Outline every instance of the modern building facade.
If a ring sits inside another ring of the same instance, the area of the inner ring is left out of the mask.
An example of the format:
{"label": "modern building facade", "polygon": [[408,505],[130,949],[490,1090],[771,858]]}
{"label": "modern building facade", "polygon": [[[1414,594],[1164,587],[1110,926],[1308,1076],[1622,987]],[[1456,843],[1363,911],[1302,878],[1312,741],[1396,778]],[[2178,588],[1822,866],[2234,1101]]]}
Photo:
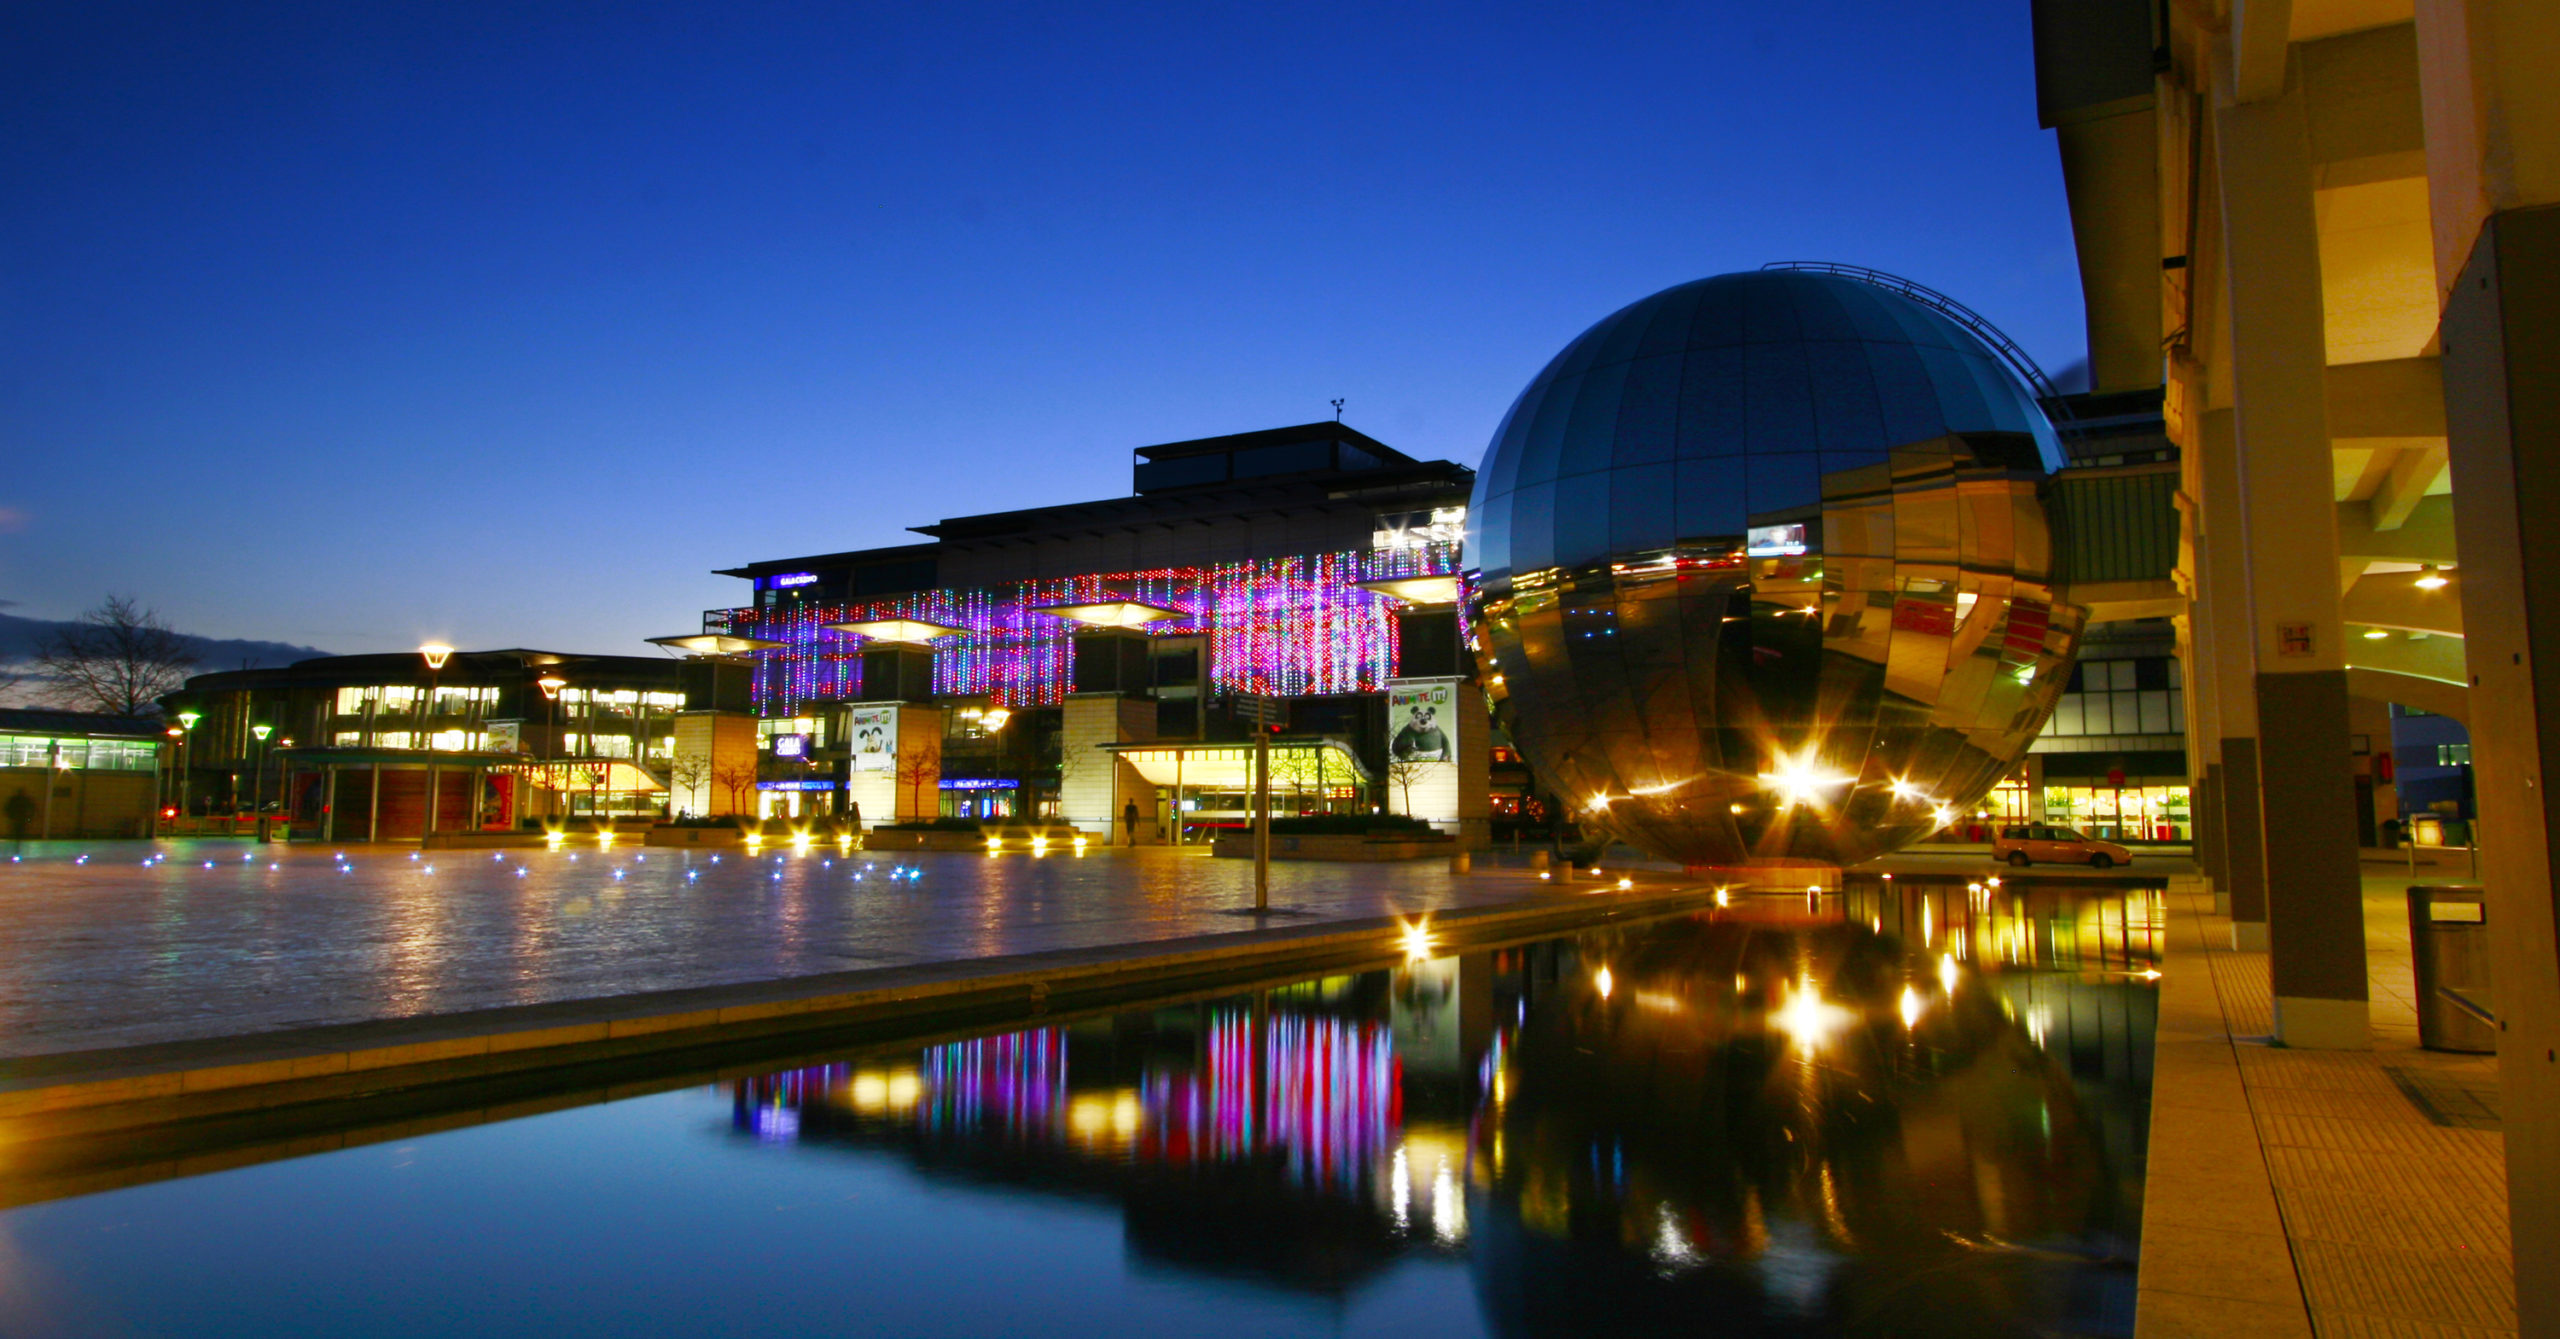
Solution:
{"label": "modern building facade", "polygon": [[753,649],[752,707],[759,724],[763,813],[798,816],[1056,818],[1122,839],[1134,807],[1138,841],[1177,841],[1242,821],[1250,738],[1270,731],[1283,810],[1407,809],[1477,841],[1487,833],[1489,741],[1481,694],[1458,690],[1472,679],[1456,609],[1458,549],[1472,472],[1454,463],[1417,461],[1340,423],[1317,423],[1137,449],[1130,497],[944,520],[916,528],[926,543],[762,561],[722,572],[753,583],[750,603],[705,613],[704,632]]}
{"label": "modern building facade", "polygon": [[2552,773],[2560,738],[2560,538],[2545,521],[2560,500],[2560,8],[2541,0],[2302,0],[2162,6],[2142,0],[2037,0],[2033,7],[2041,120],[2058,133],[2088,312],[2093,379],[2098,392],[2163,392],[2170,435],[2183,454],[2180,635],[2204,863],[2243,944],[2269,951],[2278,1039],[2292,1047],[2360,1048],[2370,1043],[2355,746],[2384,702],[2461,720],[2468,728],[2492,952],[2520,1332],[2560,1333],[2560,1031],[2560,927],[2555,927]]}
{"label": "modern building facade", "polygon": [[82,837],[147,837],[152,833],[169,739],[161,721],[73,711],[0,708],[0,830],[13,840]]}
{"label": "modern building facade", "polygon": [[[529,821],[573,817],[657,817],[667,806],[680,722],[718,702],[711,662],[519,649],[445,653],[438,664],[420,653],[324,657],[283,667],[199,674],[163,703],[183,737],[189,809],[198,813],[274,812],[297,832],[337,840],[414,839],[425,833],[517,828]],[[728,680],[728,694],[743,706],[743,675]]]}

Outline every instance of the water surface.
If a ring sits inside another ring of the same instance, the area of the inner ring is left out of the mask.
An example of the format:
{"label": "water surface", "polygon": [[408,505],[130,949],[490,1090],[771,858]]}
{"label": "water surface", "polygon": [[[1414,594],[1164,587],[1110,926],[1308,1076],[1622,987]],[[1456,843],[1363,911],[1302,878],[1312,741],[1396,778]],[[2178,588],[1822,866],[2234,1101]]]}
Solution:
{"label": "water surface", "polygon": [[923,1046],[891,1047],[759,1077],[29,1206],[0,1215],[0,1335],[1215,1335],[2130,1334],[2146,1112],[2158,906],[2152,890],[1856,886],[1844,902],[1736,906],[1732,911]]}

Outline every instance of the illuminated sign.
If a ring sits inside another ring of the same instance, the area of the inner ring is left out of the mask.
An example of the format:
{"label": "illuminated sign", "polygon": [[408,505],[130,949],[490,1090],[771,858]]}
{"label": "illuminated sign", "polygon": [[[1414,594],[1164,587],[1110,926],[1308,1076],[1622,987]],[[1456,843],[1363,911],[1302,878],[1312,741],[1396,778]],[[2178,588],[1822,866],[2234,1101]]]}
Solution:
{"label": "illuminated sign", "polygon": [[1746,553],[1752,557],[1798,556],[1808,552],[1806,524],[1787,524],[1749,527],[1746,537]]}
{"label": "illuminated sign", "polygon": [[1020,782],[1012,779],[972,778],[944,778],[939,783],[940,789],[957,790],[997,790],[1018,789]]}
{"label": "illuminated sign", "polygon": [[771,579],[772,586],[777,589],[798,587],[815,584],[819,579],[817,574],[808,572],[779,574]]}
{"label": "illuminated sign", "polygon": [[786,780],[761,781],[756,784],[759,790],[774,791],[829,791],[836,788],[837,783],[830,779],[794,779]]}
{"label": "illuminated sign", "polygon": [[803,734],[777,734],[772,737],[772,755],[778,759],[798,759],[807,757],[810,736]]}

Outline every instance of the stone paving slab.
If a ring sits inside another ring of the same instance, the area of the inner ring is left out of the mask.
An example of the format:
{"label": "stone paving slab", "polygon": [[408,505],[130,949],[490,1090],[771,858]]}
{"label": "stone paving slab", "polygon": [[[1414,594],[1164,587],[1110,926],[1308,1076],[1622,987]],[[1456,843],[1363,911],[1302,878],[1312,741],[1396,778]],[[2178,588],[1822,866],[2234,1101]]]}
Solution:
{"label": "stone paving slab", "polygon": [[2367,877],[2366,912],[2374,1049],[2357,1052],[2296,1051],[2271,1046],[2266,954],[2231,951],[2227,920],[2211,915],[2211,897],[2186,891],[2170,894],[2171,931],[2161,990],[2163,1045],[2157,1070],[2136,1335],[2309,1335],[2366,1339],[2484,1339],[2516,1333],[2502,1141],[2475,1095],[2494,1088],[2494,1059],[2418,1050],[2400,876]]}
{"label": "stone paving slab", "polygon": [[[1159,847],[1034,856],[907,853],[711,854],[678,850],[460,851],[255,846],[206,842],[32,844],[0,873],[0,1058],[456,1013],[1058,950],[1097,948],[1235,931],[1253,899],[1250,863]],[[1519,900],[1541,886],[1522,870],[1453,875],[1436,860],[1374,865],[1274,863],[1271,901],[1307,922],[1412,915]]]}

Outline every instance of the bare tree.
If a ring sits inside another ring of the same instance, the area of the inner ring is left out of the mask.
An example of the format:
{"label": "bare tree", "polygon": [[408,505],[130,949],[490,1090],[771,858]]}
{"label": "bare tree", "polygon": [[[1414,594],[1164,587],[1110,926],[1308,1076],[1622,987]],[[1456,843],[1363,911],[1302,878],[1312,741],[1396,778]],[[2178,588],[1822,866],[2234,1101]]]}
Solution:
{"label": "bare tree", "polygon": [[731,814],[742,814],[756,816],[749,798],[754,792],[758,779],[758,765],[752,761],[740,762],[732,761],[714,766],[712,774],[714,782],[727,792]]}
{"label": "bare tree", "polygon": [[1401,792],[1405,815],[1411,818],[1413,805],[1411,792],[1414,785],[1428,775],[1430,769],[1438,764],[1432,761],[1416,757],[1398,758],[1391,756],[1386,763],[1385,778],[1389,785]]}
{"label": "bare tree", "polygon": [[187,638],[131,597],[110,595],[100,604],[42,638],[34,663],[38,674],[47,681],[43,694],[58,707],[132,717],[156,714],[158,698],[181,687],[198,660]]}
{"label": "bare tree", "polygon": [[668,766],[669,780],[688,805],[708,802],[702,794],[712,780],[712,765],[709,757],[698,751],[687,751],[674,755]]}
{"label": "bare tree", "polygon": [[901,750],[896,756],[896,782],[907,791],[909,799],[908,813],[920,818],[925,817],[921,798],[926,785],[938,779],[942,761],[939,751],[917,747]]}

